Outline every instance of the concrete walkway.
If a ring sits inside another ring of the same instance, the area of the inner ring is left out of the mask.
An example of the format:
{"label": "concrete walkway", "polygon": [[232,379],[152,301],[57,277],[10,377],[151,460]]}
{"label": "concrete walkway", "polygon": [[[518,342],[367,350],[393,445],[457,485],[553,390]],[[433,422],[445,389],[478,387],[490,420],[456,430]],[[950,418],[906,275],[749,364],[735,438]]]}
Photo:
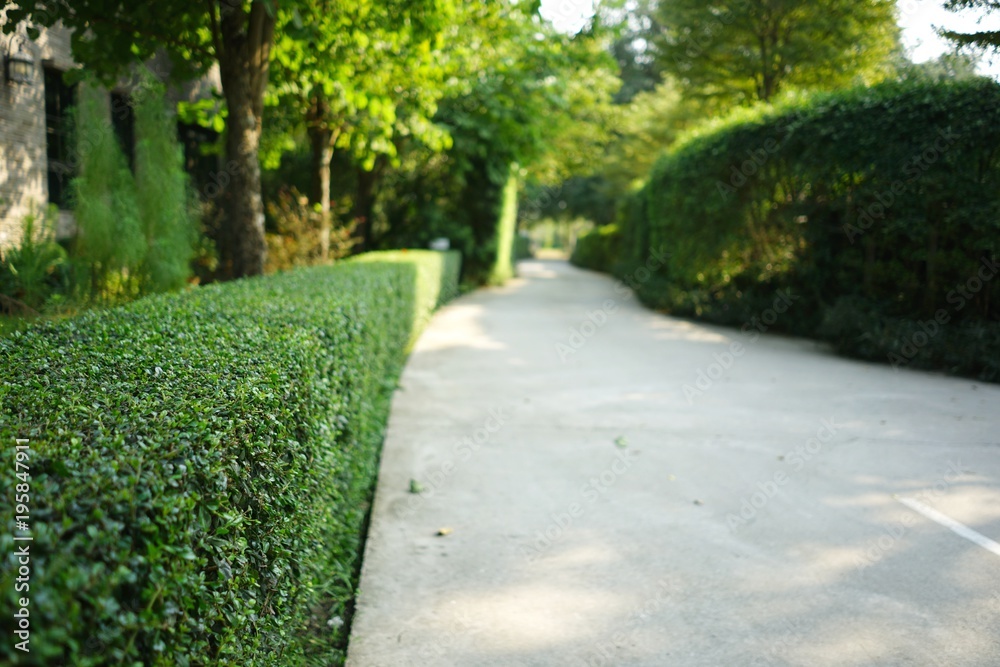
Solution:
{"label": "concrete walkway", "polygon": [[[410,360],[394,402],[348,659],[350,667],[613,666],[684,667],[795,666],[996,666],[1000,659],[1000,544],[1000,500],[1000,387],[833,357],[815,343],[690,323],[646,311],[611,279],[554,262],[526,262],[511,285],[462,297],[436,315]],[[411,494],[411,479],[424,490]]]}

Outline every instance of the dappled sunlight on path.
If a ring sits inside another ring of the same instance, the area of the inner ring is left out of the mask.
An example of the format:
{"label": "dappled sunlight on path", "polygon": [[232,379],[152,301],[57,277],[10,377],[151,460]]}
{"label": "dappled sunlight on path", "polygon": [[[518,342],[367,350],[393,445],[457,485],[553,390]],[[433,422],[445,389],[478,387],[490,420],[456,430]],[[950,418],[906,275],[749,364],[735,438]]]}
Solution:
{"label": "dappled sunlight on path", "polygon": [[1000,539],[1000,388],[980,383],[840,359],[810,341],[743,332],[670,318],[645,310],[613,280],[554,261],[530,261],[509,285],[464,296],[438,314],[414,351],[394,401],[348,663],[354,667],[539,665],[738,666],[946,665],[952,667],[1000,664],[1000,645],[991,629],[1000,624],[999,557],[903,504],[899,498],[914,498],[995,541]]}

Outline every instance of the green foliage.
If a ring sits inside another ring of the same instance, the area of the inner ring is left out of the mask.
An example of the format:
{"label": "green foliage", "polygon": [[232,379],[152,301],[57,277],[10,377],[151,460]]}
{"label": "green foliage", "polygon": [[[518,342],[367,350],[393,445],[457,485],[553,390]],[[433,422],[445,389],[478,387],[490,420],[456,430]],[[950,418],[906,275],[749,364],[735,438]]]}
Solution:
{"label": "green foliage", "polygon": [[621,86],[614,98],[616,104],[629,104],[638,93],[654,90],[661,82],[662,74],[652,51],[659,29],[655,17],[657,0],[603,0],[595,5],[598,23],[613,34],[610,50],[618,65]]}
{"label": "green foliage", "polygon": [[511,188],[516,188],[516,177],[509,166],[496,164],[491,160],[474,160],[467,170],[456,174],[444,166],[421,173],[405,175],[406,182],[396,182],[391,203],[387,204],[391,231],[381,240],[385,247],[427,247],[431,240],[440,237],[448,238],[452,248],[459,251],[463,257],[462,282],[473,285],[495,284],[511,272],[511,250],[516,222],[516,195],[511,202]]}
{"label": "green foliage", "polygon": [[532,239],[526,233],[522,232],[516,235],[514,240],[513,259],[516,262],[524,259],[528,259],[533,257]]}
{"label": "green foliage", "polygon": [[[0,440],[31,439],[31,654],[20,654],[8,640],[0,650],[0,662],[23,665],[298,665],[329,665],[343,662],[349,612],[360,561],[362,530],[370,502],[390,394],[415,328],[441,300],[453,294],[459,265],[456,253],[412,252],[385,255],[143,299],[123,307],[35,327],[0,340]],[[15,544],[8,529],[0,539],[5,556],[0,567],[5,608],[14,609]],[[17,481],[11,473],[0,482],[0,493],[12,499]],[[14,504],[4,502],[0,514],[4,525],[13,526]],[[6,613],[0,623],[4,633],[13,637],[13,617]]]}
{"label": "green foliage", "polygon": [[[961,47],[971,47],[996,52],[1000,51],[1000,31],[994,30],[983,30],[970,33],[960,33],[952,31],[942,31],[943,35]],[[996,0],[946,0],[945,7],[950,10],[955,11],[974,9],[978,9],[986,13],[994,12],[1000,10],[1000,2]]]}
{"label": "green foliage", "polygon": [[898,66],[898,79],[907,80],[944,83],[949,81],[974,78],[978,77],[976,70],[979,61],[979,57],[958,52],[941,54],[938,58],[920,63],[914,63],[907,60]]}
{"label": "green foliage", "polygon": [[877,304],[859,297],[845,297],[837,300],[831,308],[825,310],[823,320],[818,330],[820,337],[831,343],[836,351],[852,357],[883,362],[887,361],[895,367],[933,368],[996,382],[1000,381],[1000,323],[994,320],[974,320],[939,323],[932,319],[917,319],[888,316]]}
{"label": "green foliage", "polygon": [[153,293],[182,288],[191,276],[191,262],[198,233],[198,222],[193,210],[193,197],[183,165],[183,154],[177,138],[176,121],[166,108],[163,86],[153,83],[151,74],[147,73],[146,88],[135,106],[136,166],[135,181],[146,246],[144,262],[138,270],[141,293]]}
{"label": "green foliage", "polygon": [[183,287],[189,279],[199,230],[174,120],[166,106],[164,88],[146,72],[135,105],[135,175],[130,171],[110,120],[105,90],[93,81],[84,86],[76,113],[74,133],[77,153],[80,157],[80,176],[73,181],[73,204],[78,233],[73,248],[73,261],[76,266],[81,299],[110,302]]}
{"label": "green foliage", "polygon": [[106,92],[96,83],[80,86],[80,99],[76,108],[74,134],[77,154],[81,157],[79,175],[72,183],[72,199],[78,234],[73,249],[74,260],[80,272],[79,283],[84,298],[111,299],[138,295],[142,263],[148,250],[136,184],[110,122]]}
{"label": "green foliage", "polygon": [[676,140],[683,129],[695,122],[694,105],[683,103],[680,87],[673,80],[667,80],[652,90],[638,93],[631,102],[622,108],[618,139],[609,149],[607,157],[603,164],[602,174],[611,181],[620,196],[635,182],[645,178],[662,152]]}
{"label": "green foliage", "polygon": [[[416,141],[436,152],[449,146],[448,134],[431,121],[443,89],[444,72],[436,52],[439,36],[454,11],[450,0],[375,2],[368,0],[353,0],[340,3],[335,12],[323,3],[302,3],[295,12],[285,13],[279,25],[267,103],[274,110],[269,113],[265,161],[274,168],[280,161],[282,152],[295,147],[297,135],[304,130],[314,153],[314,179],[330,168],[331,152],[343,153],[355,167],[371,172],[379,159],[398,161],[400,149],[409,141]],[[324,194],[312,192],[313,202],[320,202]]]}
{"label": "green foliage", "polygon": [[[614,82],[607,69],[609,60],[596,41],[585,38],[571,39],[537,23],[534,3],[466,3],[461,10],[464,22],[450,25],[439,56],[449,82],[433,120],[449,132],[453,145],[442,155],[417,150],[404,157],[400,171],[390,175],[382,189],[384,227],[388,229],[379,240],[383,247],[422,246],[437,236],[447,237],[463,255],[463,281],[484,285],[509,273],[509,249],[514,237],[508,219],[511,178],[555,178],[575,165],[596,163],[603,138],[590,136],[608,131],[604,110],[593,104],[600,98],[610,98]],[[562,153],[565,159],[550,160],[552,153]],[[593,123],[573,124],[586,118]]]}
{"label": "green foliage", "polygon": [[134,12],[133,8],[116,0],[81,0],[53,2],[46,0],[24,0],[9,10],[2,30],[10,34],[25,25],[30,34],[40,26],[61,25],[72,32],[71,45],[74,60],[109,86],[114,84],[135,65],[154,60],[171,62],[170,75],[176,80],[202,73],[217,65],[227,108],[226,165],[232,164],[226,201],[227,211],[220,236],[221,272],[232,278],[262,273],[267,246],[259,222],[263,215],[258,158],[260,128],[263,121],[263,102],[276,26],[289,13],[294,13],[311,4],[304,0],[279,6],[269,0],[249,0],[245,2],[166,0],[157,4],[157,12]]}
{"label": "green foliage", "polygon": [[784,89],[833,89],[852,83],[871,83],[888,75],[886,64],[899,43],[894,0],[766,0],[736,3],[722,0],[672,0],[660,3],[656,18],[663,28],[657,43],[659,62],[664,71],[683,83],[689,96],[715,99],[736,104],[771,99]]}
{"label": "green foliage", "polygon": [[[947,315],[949,333],[934,335],[907,364],[947,368],[994,378],[991,363],[970,355],[989,347],[962,337],[999,327],[996,304],[1000,298],[1000,280],[985,279],[1000,252],[1000,85],[984,79],[947,83],[886,84],[815,97],[781,107],[738,112],[733,118],[692,134],[658,162],[646,186],[621,209],[622,258],[617,270],[624,275],[643,263],[652,247],[669,251],[669,261],[638,289],[645,302],[674,313],[734,325],[745,324],[768,308],[779,288],[789,290],[801,299],[773,326],[802,335],[828,334],[844,352],[885,357],[895,348],[884,341],[902,333],[880,334],[865,330],[871,312],[888,321],[919,322]],[[905,332],[907,325],[879,327],[881,332]]]}
{"label": "green foliage", "polygon": [[0,313],[26,314],[25,309],[40,311],[45,307],[47,301],[55,295],[62,297],[69,291],[69,262],[65,250],[55,242],[55,218],[57,214],[55,207],[50,207],[40,215],[33,210],[24,217],[20,246],[0,253]]}
{"label": "green foliage", "polygon": [[31,320],[20,316],[6,315],[0,315],[0,338],[25,329],[31,324]]}
{"label": "green foliage", "polygon": [[595,229],[577,239],[573,252],[570,259],[571,263],[582,268],[608,273],[613,272],[619,263],[621,237],[617,225],[609,224]]}
{"label": "green foliage", "polygon": [[[436,308],[458,296],[460,289],[459,283],[462,259],[460,254],[454,251],[445,252],[404,249],[400,250],[364,253],[351,259],[353,263],[367,263],[398,262],[415,265],[415,282],[412,333],[406,348],[408,350],[416,343],[417,339]],[[439,255],[439,259],[434,259],[432,255]]]}

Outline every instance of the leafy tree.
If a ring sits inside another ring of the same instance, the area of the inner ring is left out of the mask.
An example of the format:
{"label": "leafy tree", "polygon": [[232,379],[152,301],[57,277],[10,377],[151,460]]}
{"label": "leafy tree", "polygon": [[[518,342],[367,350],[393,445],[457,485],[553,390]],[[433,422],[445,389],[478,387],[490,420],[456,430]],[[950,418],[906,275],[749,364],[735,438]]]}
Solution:
{"label": "leafy tree", "polygon": [[661,153],[673,143],[682,130],[700,119],[696,105],[684,102],[680,88],[675,81],[668,79],[658,85],[655,89],[638,93],[628,105],[622,105],[616,140],[609,148],[602,173],[614,184],[618,194],[624,194],[636,180],[644,179]]}
{"label": "leafy tree", "polygon": [[437,60],[444,70],[446,85],[434,119],[451,136],[452,146],[441,156],[419,148],[402,156],[402,169],[390,177],[385,188],[394,195],[382,207],[388,230],[379,240],[386,245],[422,245],[435,236],[447,236],[463,253],[463,278],[475,283],[502,276],[505,252],[511,225],[497,225],[498,221],[511,222],[513,188],[526,177],[551,182],[585,167],[590,170],[599,162],[611,123],[601,106],[607,102],[618,84],[611,72],[614,65],[593,34],[583,33],[575,37],[558,34],[537,16],[537,3],[496,2],[462,4],[459,17],[447,27]]}
{"label": "leafy tree", "polygon": [[621,85],[613,100],[619,104],[627,104],[640,92],[653,90],[662,80],[662,72],[656,56],[655,39],[661,29],[656,19],[656,0],[606,0],[596,9],[595,22],[613,35],[610,51],[618,65]]}
{"label": "leafy tree", "polygon": [[656,17],[662,28],[657,44],[660,66],[687,88],[689,96],[741,103],[772,100],[781,90],[792,87],[811,89],[834,88],[854,82],[871,82],[887,75],[885,64],[899,42],[894,0],[671,0],[660,4]]}
{"label": "leafy tree", "polygon": [[[1000,31],[994,30],[992,31],[979,31],[972,33],[961,33],[953,31],[942,31],[943,35],[960,46],[968,46],[1000,52]],[[945,7],[952,11],[957,11],[969,9],[980,9],[987,13],[991,13],[1000,10],[1000,0],[947,0]]]}
{"label": "leafy tree", "polygon": [[[224,266],[233,277],[261,274],[266,254],[263,205],[260,188],[260,167],[258,156],[263,116],[263,105],[275,28],[279,18],[278,3],[271,0],[207,0],[198,4],[183,0],[165,0],[152,7],[138,7],[115,0],[21,0],[7,11],[6,33],[14,31],[21,22],[48,27],[58,22],[73,30],[72,45],[75,60],[96,71],[106,83],[112,81],[130,66],[165,50],[175,65],[177,75],[194,75],[217,63],[228,111],[226,118],[226,162],[229,179],[225,225],[220,245]],[[305,0],[283,4],[281,12],[292,12],[309,2],[319,5],[323,0]]]}
{"label": "leafy tree", "polygon": [[357,192],[353,215],[362,221],[362,236],[370,243],[375,184],[390,162],[396,158],[404,138],[416,138],[438,147],[444,146],[445,135],[430,122],[441,85],[441,68],[435,63],[434,48],[438,34],[452,12],[450,0],[422,0],[418,2],[356,0],[339,4],[336,12],[321,11],[308,17],[292,16],[280,31],[273,74],[275,83],[270,101],[287,130],[304,124],[312,154],[313,168],[312,199],[318,205],[329,229],[331,162],[335,149],[346,151],[357,166]]}
{"label": "leafy tree", "polygon": [[943,53],[938,58],[921,63],[905,62],[899,67],[899,75],[901,79],[919,81],[932,81],[943,82],[947,81],[969,79],[977,77],[976,69],[980,57],[964,53]]}

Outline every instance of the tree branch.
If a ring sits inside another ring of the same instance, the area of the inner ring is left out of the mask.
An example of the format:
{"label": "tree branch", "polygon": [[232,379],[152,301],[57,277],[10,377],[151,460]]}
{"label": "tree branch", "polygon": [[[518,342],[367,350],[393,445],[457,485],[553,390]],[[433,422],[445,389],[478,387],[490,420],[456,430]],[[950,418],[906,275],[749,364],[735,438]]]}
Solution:
{"label": "tree branch", "polygon": [[219,24],[219,19],[217,13],[217,3],[213,0],[207,0],[208,9],[212,38],[215,50],[216,59],[221,61],[224,57],[223,50],[223,44]]}
{"label": "tree branch", "polygon": [[118,30],[173,46],[185,48],[205,56],[210,55],[201,44],[181,39],[175,33],[151,31],[132,22],[116,17],[111,17],[100,15],[95,15],[83,17],[66,3],[65,8],[67,14],[65,22],[76,25],[83,29],[87,28],[89,24],[100,24],[109,26]]}

